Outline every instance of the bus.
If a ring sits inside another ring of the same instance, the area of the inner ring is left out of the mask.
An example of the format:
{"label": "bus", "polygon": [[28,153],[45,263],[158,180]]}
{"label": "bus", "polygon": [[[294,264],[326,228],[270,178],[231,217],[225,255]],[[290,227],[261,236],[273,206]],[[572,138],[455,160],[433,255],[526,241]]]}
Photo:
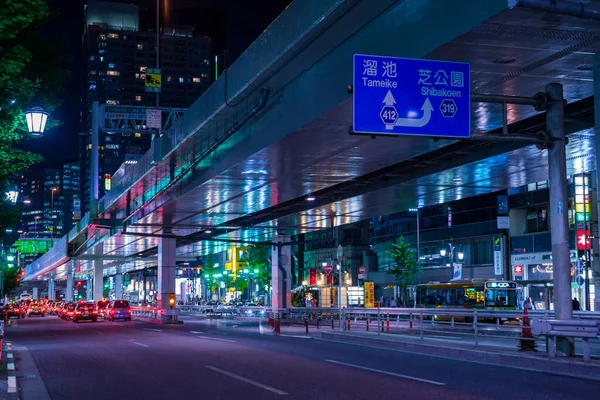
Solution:
{"label": "bus", "polygon": [[447,283],[433,282],[416,286],[416,306],[426,308],[467,308],[482,309],[505,310],[514,310],[518,308],[518,290],[520,289],[516,282],[506,281],[461,280]]}

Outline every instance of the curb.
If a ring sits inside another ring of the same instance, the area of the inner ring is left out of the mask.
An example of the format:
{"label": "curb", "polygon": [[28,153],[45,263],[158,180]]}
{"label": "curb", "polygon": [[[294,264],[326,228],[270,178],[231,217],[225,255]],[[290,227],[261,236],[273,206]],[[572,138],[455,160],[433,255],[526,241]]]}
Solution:
{"label": "curb", "polygon": [[8,399],[18,399],[18,389],[16,376],[15,359],[12,344],[12,342],[8,341],[4,341],[2,347],[2,351],[5,352],[5,360],[7,368],[7,389]]}
{"label": "curb", "polygon": [[321,339],[326,340],[381,348],[436,357],[459,360],[470,362],[532,371],[600,381],[600,362],[584,362],[574,358],[558,358],[552,359],[545,356],[535,356],[518,353],[505,353],[482,347],[467,347],[455,348],[428,344],[411,341],[391,340],[367,337],[337,332],[321,332]]}

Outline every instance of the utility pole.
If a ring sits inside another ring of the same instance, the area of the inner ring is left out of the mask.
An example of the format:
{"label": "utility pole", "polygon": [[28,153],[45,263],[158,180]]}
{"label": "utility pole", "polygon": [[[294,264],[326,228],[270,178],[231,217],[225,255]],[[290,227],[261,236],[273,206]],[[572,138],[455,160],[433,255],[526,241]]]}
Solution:
{"label": "utility pole", "polygon": [[[549,136],[553,139],[553,144],[548,150],[550,197],[550,215],[554,289],[554,304],[556,319],[561,320],[567,320],[572,319],[572,312],[569,241],[568,232],[568,217],[567,213],[568,207],[566,169],[566,142],[564,120],[564,107],[563,86],[557,82],[546,85],[546,92],[549,102],[546,118],[547,131]],[[574,352],[573,338],[557,337],[557,353],[566,356],[572,356]]]}

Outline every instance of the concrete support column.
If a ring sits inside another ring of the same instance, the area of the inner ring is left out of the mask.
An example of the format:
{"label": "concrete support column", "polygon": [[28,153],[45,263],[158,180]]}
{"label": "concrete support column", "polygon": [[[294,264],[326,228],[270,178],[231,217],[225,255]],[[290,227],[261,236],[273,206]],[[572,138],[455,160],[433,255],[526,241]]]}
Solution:
{"label": "concrete support column", "polygon": [[87,279],[86,284],[86,301],[92,301],[94,300],[93,295],[93,280],[91,279]]}
{"label": "concrete support column", "polygon": [[[593,68],[594,92],[594,109],[595,131],[595,137],[596,183],[596,187],[597,191],[596,196],[597,201],[598,217],[600,221],[600,137],[600,54],[596,54],[594,57]],[[592,266],[593,270],[593,276],[595,284],[595,312],[600,310],[600,257],[594,257],[594,262]],[[595,239],[597,246],[596,248],[600,248],[600,244],[597,239]],[[587,272],[585,276],[588,280]]]}
{"label": "concrete support column", "polygon": [[56,300],[55,295],[55,282],[53,278],[49,278],[51,279],[48,279],[48,300]]}
{"label": "concrete support column", "polygon": [[39,289],[36,287],[35,286],[32,290],[32,296],[35,301],[39,300]]}
{"label": "concrete support column", "polygon": [[94,269],[93,299],[96,301],[103,299],[103,260],[94,260]]}
{"label": "concrete support column", "polygon": [[282,245],[290,242],[290,236],[277,235],[273,237],[272,242],[272,305],[273,309],[284,308],[291,307],[291,245]]}
{"label": "concrete support column", "polygon": [[115,299],[118,300],[122,299],[122,278],[121,267],[117,267],[117,269],[116,274],[114,278],[115,292]]}
{"label": "concrete support column", "polygon": [[[571,280],[570,251],[569,247],[567,182],[566,175],[566,143],[564,121],[564,101],[562,84],[552,83],[546,86],[546,92],[550,101],[546,121],[548,134],[554,139],[553,145],[548,151],[550,198],[550,214],[554,291],[554,306],[556,318],[560,320],[572,319]],[[568,356],[573,355],[574,349],[572,339],[564,338],[558,338],[557,343],[557,353]]]}
{"label": "concrete support column", "polygon": [[158,246],[158,288],[157,305],[159,309],[165,310],[169,309],[169,293],[175,293],[176,261],[176,239],[172,238],[160,238]]}
{"label": "concrete support column", "polygon": [[67,271],[66,280],[65,301],[69,301],[67,302],[73,301],[73,271],[71,267],[68,267]]}

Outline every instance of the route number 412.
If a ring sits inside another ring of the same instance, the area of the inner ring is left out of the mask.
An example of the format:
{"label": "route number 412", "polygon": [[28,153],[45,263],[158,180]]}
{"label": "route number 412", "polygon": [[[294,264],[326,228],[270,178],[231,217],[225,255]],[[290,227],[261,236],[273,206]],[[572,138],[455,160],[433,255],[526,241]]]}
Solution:
{"label": "route number 412", "polygon": [[384,106],[380,113],[380,116],[384,124],[388,125],[392,125],[395,124],[398,118],[398,113],[394,106],[391,106],[387,105],[389,106]]}

